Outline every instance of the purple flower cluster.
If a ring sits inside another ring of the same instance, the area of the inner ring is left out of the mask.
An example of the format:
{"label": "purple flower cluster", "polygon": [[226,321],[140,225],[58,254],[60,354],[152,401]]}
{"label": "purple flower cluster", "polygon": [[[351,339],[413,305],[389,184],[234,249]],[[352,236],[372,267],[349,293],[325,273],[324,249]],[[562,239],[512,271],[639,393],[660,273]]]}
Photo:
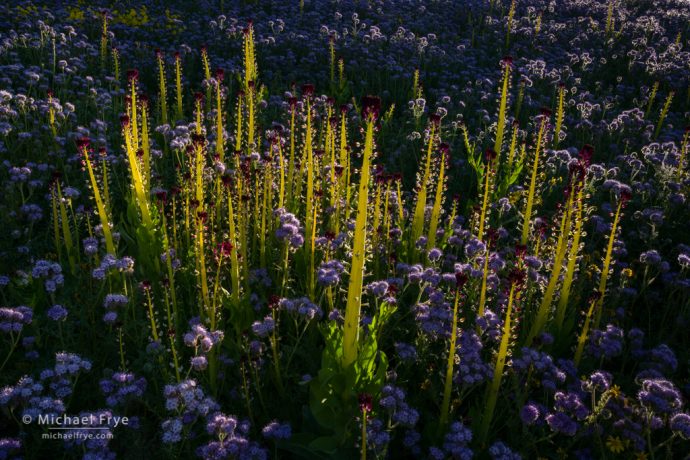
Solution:
{"label": "purple flower cluster", "polygon": [[266,439],[281,440],[289,439],[292,435],[292,431],[290,423],[281,423],[274,421],[266,425],[262,430],[262,434]]}
{"label": "purple flower cluster", "polygon": [[128,256],[118,259],[111,254],[106,254],[101,261],[100,265],[92,271],[92,277],[97,280],[101,281],[105,280],[108,274],[114,271],[118,271],[127,274],[132,274],[134,270],[134,260]]}
{"label": "purple flower cluster", "polygon": [[262,321],[255,321],[252,325],[252,331],[258,336],[262,338],[268,337],[271,333],[272,334],[275,328],[275,321],[271,315],[267,315]]}
{"label": "purple flower cluster", "polygon": [[642,406],[650,412],[659,415],[664,415],[673,413],[679,411],[683,405],[681,394],[673,383],[664,379],[648,379],[643,381],[641,390],[638,392],[637,397]]}
{"label": "purple flower cluster", "polygon": [[60,287],[64,282],[64,277],[62,273],[62,269],[59,263],[47,261],[48,260],[38,260],[32,269],[32,277],[35,279],[43,279],[45,290],[49,293],[54,293],[59,285]]}
{"label": "purple flower cluster", "polygon": [[101,391],[106,398],[106,404],[112,408],[118,405],[122,405],[132,398],[141,398],[146,390],[146,379],[142,377],[138,378],[132,373],[120,372],[114,372],[110,378],[102,379],[99,383]]}
{"label": "purple flower cluster", "polygon": [[414,428],[419,419],[419,415],[418,411],[410,407],[405,400],[405,392],[400,388],[390,384],[384,386],[381,391],[381,396],[379,401],[379,405],[386,410],[394,423],[409,428]]}
{"label": "purple flower cluster", "polygon": [[303,229],[300,222],[294,214],[288,212],[281,208],[275,211],[274,214],[279,217],[280,225],[275,234],[277,238],[288,242],[293,249],[301,247],[304,243]]}
{"label": "purple flower cluster", "polygon": [[609,323],[604,330],[595,329],[591,333],[588,350],[591,355],[597,359],[603,358],[610,359],[620,355],[623,350],[624,331],[620,328]]}
{"label": "purple flower cluster", "polygon": [[321,263],[317,271],[317,282],[323,286],[334,286],[340,282],[340,277],[344,271],[344,265],[339,260],[333,259],[329,261]]}
{"label": "purple flower cluster", "polygon": [[523,374],[532,369],[533,375],[544,388],[552,392],[556,390],[557,385],[564,382],[566,378],[565,373],[558,368],[554,363],[552,357],[546,353],[527,347],[523,347],[521,356],[512,361],[512,367],[518,374]]}
{"label": "purple flower cluster", "polygon": [[457,420],[451,424],[447,433],[444,438],[443,449],[445,453],[455,459],[468,460],[473,457],[473,452],[468,446],[472,439],[472,431]]}
{"label": "purple flower cluster", "polygon": [[481,355],[483,347],[481,339],[476,332],[470,329],[465,329],[460,331],[456,348],[456,353],[459,358],[459,362],[457,366],[457,371],[453,381],[460,385],[473,385],[481,383],[490,379],[493,375],[493,368],[489,364],[485,362]]}
{"label": "purple flower cluster", "polygon": [[250,426],[249,421],[238,421],[235,417],[216,412],[207,417],[206,429],[207,433],[215,436],[216,438],[196,449],[196,454],[201,458],[205,460],[212,460],[233,458],[251,460],[265,460],[267,457],[267,452],[256,443],[249,440],[248,437]]}
{"label": "purple flower cluster", "polygon": [[23,306],[12,308],[0,308],[0,332],[9,333],[20,333],[25,325],[31,324],[33,317],[33,311],[30,307]]}
{"label": "purple flower cluster", "polygon": [[290,313],[294,313],[306,320],[309,321],[313,319],[319,319],[323,316],[323,312],[319,306],[312,302],[307,296],[292,299],[284,298],[280,299],[278,304],[280,309]]}
{"label": "purple flower cluster", "polygon": [[166,385],[164,389],[165,404],[166,410],[177,413],[182,415],[167,419],[162,422],[161,428],[163,432],[162,437],[163,442],[167,444],[176,443],[182,440],[181,436],[185,425],[191,425],[200,417],[206,417],[210,414],[214,413],[220,409],[217,403],[211,398],[206,396],[195,380],[189,379],[173,385]]}
{"label": "purple flower cluster", "polygon": [[65,320],[68,315],[68,310],[61,305],[56,304],[51,307],[46,313],[49,318],[54,321],[60,321]]}
{"label": "purple flower cluster", "polygon": [[210,331],[204,326],[200,322],[199,318],[194,318],[189,322],[190,330],[184,336],[184,342],[187,347],[194,348],[195,355],[190,360],[190,364],[193,369],[199,371],[205,370],[208,364],[208,360],[206,354],[210,352],[213,347],[221,343],[224,337],[224,332],[219,330],[214,331]]}
{"label": "purple flower cluster", "polygon": [[206,327],[202,325],[198,318],[195,318],[189,321],[190,331],[184,335],[184,342],[186,346],[193,348],[198,349],[204,353],[208,353],[212,347],[220,343],[224,337],[224,332],[219,330],[215,331],[209,331]]}
{"label": "purple flower cluster", "polygon": [[129,301],[128,297],[122,294],[107,294],[104,300],[103,305],[107,312],[103,316],[103,321],[107,324],[113,324],[117,321],[118,317],[118,308],[124,307]]}

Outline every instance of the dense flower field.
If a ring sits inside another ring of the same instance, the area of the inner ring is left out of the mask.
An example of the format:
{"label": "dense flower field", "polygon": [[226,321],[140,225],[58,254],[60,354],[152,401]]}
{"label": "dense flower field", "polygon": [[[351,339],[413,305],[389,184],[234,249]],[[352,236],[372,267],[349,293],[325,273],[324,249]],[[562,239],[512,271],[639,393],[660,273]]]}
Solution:
{"label": "dense flower field", "polygon": [[541,458],[682,459],[690,453],[690,171],[690,5],[687,0],[524,0],[64,1],[11,1],[0,7],[0,459],[202,458],[207,459],[325,458],[534,459]]}

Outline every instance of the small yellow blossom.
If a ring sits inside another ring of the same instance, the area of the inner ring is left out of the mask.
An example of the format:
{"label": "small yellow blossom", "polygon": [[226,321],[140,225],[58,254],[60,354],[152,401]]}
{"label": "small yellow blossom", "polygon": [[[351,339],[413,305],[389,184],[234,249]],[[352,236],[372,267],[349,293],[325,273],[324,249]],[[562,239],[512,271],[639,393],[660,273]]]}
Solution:
{"label": "small yellow blossom", "polygon": [[616,454],[623,452],[625,450],[625,446],[621,439],[617,435],[616,437],[608,436],[606,441],[606,445],[608,449],[612,452]]}

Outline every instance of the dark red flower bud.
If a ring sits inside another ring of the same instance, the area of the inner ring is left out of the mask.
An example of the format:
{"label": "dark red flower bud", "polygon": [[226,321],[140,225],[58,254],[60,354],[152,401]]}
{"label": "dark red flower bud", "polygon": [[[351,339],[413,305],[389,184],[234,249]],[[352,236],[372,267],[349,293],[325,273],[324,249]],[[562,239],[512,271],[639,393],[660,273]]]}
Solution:
{"label": "dark red flower bud", "polygon": [[373,399],[371,395],[367,393],[362,393],[358,395],[359,408],[361,412],[368,413],[372,411],[373,407]]}
{"label": "dark red flower bud", "polygon": [[85,150],[89,148],[90,144],[90,139],[87,137],[81,137],[76,140],[76,144],[79,150]]}
{"label": "dark red flower bud", "polygon": [[128,82],[134,82],[138,81],[139,75],[139,73],[137,69],[130,69],[128,70],[127,71],[127,78]]}
{"label": "dark red flower bud", "polygon": [[314,94],[315,88],[313,84],[305,84],[302,86],[302,90],[303,96],[308,98],[312,96]]}
{"label": "dark red flower bud", "polygon": [[368,95],[361,98],[362,112],[362,118],[367,121],[376,121],[379,115],[381,107],[381,100],[379,97],[375,96]]}

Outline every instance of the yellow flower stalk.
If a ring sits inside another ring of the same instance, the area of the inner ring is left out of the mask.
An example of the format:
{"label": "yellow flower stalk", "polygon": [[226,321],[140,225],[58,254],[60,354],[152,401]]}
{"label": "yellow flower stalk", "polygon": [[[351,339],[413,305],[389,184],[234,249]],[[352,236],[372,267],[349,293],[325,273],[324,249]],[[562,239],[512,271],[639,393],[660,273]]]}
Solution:
{"label": "yellow flower stalk", "polygon": [[419,69],[415,68],[413,75],[412,97],[414,98],[418,98],[421,96],[420,91],[420,76]]}
{"label": "yellow flower stalk", "polygon": [[330,70],[330,81],[332,88],[335,83],[335,71],[336,63],[335,42],[335,38],[332,34],[329,38],[329,60]]}
{"label": "yellow flower stalk", "polygon": [[479,221],[479,226],[477,234],[477,238],[482,242],[484,239],[484,233],[487,216],[486,218],[489,202],[489,198],[493,193],[493,183],[492,179],[495,174],[498,160],[498,153],[488,148],[485,154],[484,177],[484,187],[483,199]]}
{"label": "yellow flower stalk", "polygon": [[516,268],[510,275],[510,288],[501,340],[494,367],[493,377],[490,385],[487,390],[486,400],[479,430],[479,439],[482,444],[486,442],[494,412],[503,375],[505,364],[509,351],[510,340],[512,332],[513,314],[514,304],[519,301],[521,285],[524,280],[524,274],[520,269]]}
{"label": "yellow flower stalk", "polygon": [[53,233],[55,248],[59,258],[61,258],[61,247],[62,249],[60,234],[60,228],[57,202],[58,198],[57,194],[56,187],[52,186],[51,189],[51,201],[53,228]]}
{"label": "yellow flower stalk", "polygon": [[122,120],[123,135],[125,139],[125,147],[129,165],[134,190],[136,199],[142,215],[143,222],[148,229],[153,229],[153,226],[148,205],[149,201],[145,191],[144,180],[140,172],[139,161],[134,150],[132,136],[130,128],[130,119],[125,116]]}
{"label": "yellow flower stalk", "polygon": [[599,305],[600,294],[597,290],[590,300],[590,305],[585,317],[583,325],[582,330],[578,338],[578,341],[574,358],[574,362],[575,366],[579,365],[590,328],[592,320],[592,317],[598,305]]}
{"label": "yellow flower stalk", "polygon": [[242,148],[243,120],[242,114],[243,112],[243,102],[244,92],[239,90],[236,112],[237,116],[236,122],[235,137],[235,151],[240,152]]}
{"label": "yellow flower stalk", "polygon": [[528,194],[526,206],[524,214],[523,221],[521,241],[521,245],[526,245],[528,239],[536,186],[536,182],[538,173],[540,155],[543,145],[549,118],[548,113],[542,113],[541,118],[533,162],[530,182],[528,190]]}
{"label": "yellow flower stalk", "polygon": [[128,70],[127,74],[130,91],[130,110],[129,114],[130,120],[131,141],[132,147],[135,152],[139,149],[139,142],[138,119],[137,113],[138,101],[138,93],[137,95],[138,84],[137,86],[139,74],[137,69]]}
{"label": "yellow flower stalk", "polygon": [[571,226],[572,204],[574,190],[571,188],[568,198],[564,207],[560,225],[554,260],[546,290],[539,306],[536,317],[533,323],[526,342],[527,344],[531,344],[532,340],[543,330],[548,318],[553,298],[555,292],[560,278],[564,258],[567,250],[570,230]]}
{"label": "yellow flower stalk", "polygon": [[339,83],[339,90],[343,90],[345,86],[344,65],[344,59],[339,57],[338,62]]}
{"label": "yellow flower stalk", "polygon": [[605,29],[605,35],[608,37],[610,33],[614,31],[615,25],[615,21],[613,17],[614,7],[614,0],[609,0],[607,12],[606,22]]}
{"label": "yellow flower stalk", "polygon": [[179,52],[175,52],[175,72],[176,94],[176,117],[179,121],[183,116],[183,105],[182,82],[182,70],[181,57]]}
{"label": "yellow flower stalk", "polygon": [[224,127],[222,100],[222,83],[224,79],[224,71],[221,69],[217,69],[215,75],[216,85],[216,153],[222,163],[224,160],[224,141],[225,143],[223,125]]}
{"label": "yellow flower stalk", "polygon": [[483,318],[485,311],[486,300],[487,286],[487,282],[489,270],[488,264],[491,256],[490,245],[491,241],[487,241],[485,249],[483,264],[482,277],[482,281],[480,291],[480,296],[478,308],[477,313],[477,318]]}
{"label": "yellow flower stalk", "polygon": [[57,136],[57,132],[55,122],[55,110],[53,104],[53,94],[50,90],[47,92],[48,102],[48,107],[49,123],[53,137]]}
{"label": "yellow flower stalk", "polygon": [[195,111],[195,132],[197,135],[201,135],[202,129],[202,121],[203,119],[202,108],[204,97],[202,93],[197,92],[195,95],[195,105],[194,103]]}
{"label": "yellow flower stalk", "polygon": [[102,15],[102,22],[101,33],[100,48],[101,68],[104,69],[106,68],[107,58],[108,33],[108,22],[107,13],[103,12]]}
{"label": "yellow flower stalk", "polygon": [[515,158],[515,154],[517,147],[517,143],[519,128],[519,124],[516,120],[513,123],[513,128],[507,161],[507,172],[510,176],[513,170],[513,163]]}
{"label": "yellow flower stalk", "polygon": [[659,85],[659,81],[655,81],[651,89],[647,104],[645,111],[645,118],[648,118],[650,112],[658,91]]}
{"label": "yellow flower stalk", "polygon": [[619,203],[615,213],[610,235],[609,236],[606,254],[604,260],[597,292],[599,297],[596,306],[594,307],[595,313],[594,323],[593,328],[598,329],[601,317],[601,308],[606,294],[606,290],[615,238],[618,230],[622,209],[630,198],[630,192],[626,190],[623,190],[619,199]]}
{"label": "yellow flower stalk", "polygon": [[680,155],[677,170],[676,177],[676,181],[680,182],[684,166],[685,158],[690,146],[690,127],[686,127],[680,149]]}
{"label": "yellow flower stalk", "polygon": [[450,401],[451,397],[453,373],[456,355],[456,350],[458,323],[458,308],[460,296],[460,291],[463,284],[467,281],[467,276],[459,273],[456,276],[456,287],[451,326],[451,334],[447,358],[443,397],[441,407],[439,427],[439,433],[444,433],[450,414]]}
{"label": "yellow flower stalk", "polygon": [[577,194],[574,198],[574,208],[572,238],[569,251],[567,258],[567,264],[562,286],[560,290],[560,295],[556,310],[556,330],[560,332],[562,330],[572,285],[577,266],[580,249],[580,242],[582,235],[582,229],[584,221],[584,208],[586,169],[590,162],[591,157],[593,153],[593,148],[589,145],[585,145],[580,153],[580,162],[577,168],[572,173],[572,180]]}
{"label": "yellow flower stalk", "polygon": [[660,114],[660,117],[657,124],[654,136],[655,140],[659,136],[665,119],[667,115],[674,96],[676,91],[670,91],[666,99]]}
{"label": "yellow flower stalk", "polygon": [[168,124],[167,103],[167,86],[166,79],[165,64],[163,54],[160,50],[156,50],[156,56],[158,65],[159,93],[159,99],[161,120],[163,124]]}
{"label": "yellow flower stalk", "polygon": [[99,216],[105,241],[107,253],[115,255],[116,253],[112,235],[109,224],[109,220],[104,203],[101,197],[98,185],[89,155],[89,138],[83,138],[78,141],[78,147],[84,157],[85,164],[88,172]]}
{"label": "yellow flower stalk", "polygon": [[542,14],[544,14],[540,11],[537,16],[535,23],[535,37],[538,35],[541,29],[542,21]]}
{"label": "yellow flower stalk", "polygon": [[449,145],[444,143],[439,146],[440,154],[440,167],[436,187],[434,202],[429,226],[429,230],[427,240],[427,252],[436,246],[436,236],[438,225],[441,219],[441,210],[443,202],[443,197],[445,186],[445,174],[446,162],[449,161]]}
{"label": "yellow flower stalk", "polygon": [[562,82],[558,86],[558,98],[557,109],[556,122],[554,132],[554,145],[558,145],[560,141],[560,134],[564,117],[565,90],[565,86]]}
{"label": "yellow flower stalk", "polygon": [[[502,147],[505,128],[507,104],[508,102],[508,96],[512,66],[512,57],[507,56],[502,59],[503,72],[502,87],[501,92],[497,125],[496,140],[495,138],[494,150],[499,158],[500,156]],[[511,8],[514,8],[514,0]]]}
{"label": "yellow flower stalk", "polygon": [[[312,252],[311,236],[315,224],[313,220],[314,204],[314,169],[312,111],[311,99],[314,90],[313,85],[305,85],[303,89],[306,105],[306,124],[304,148],[304,163],[303,168],[306,168],[306,187],[305,202],[306,206],[305,215],[305,232],[307,245],[306,246],[307,254]],[[312,281],[314,274],[313,268],[310,263],[307,282],[308,286],[312,286]]]}
{"label": "yellow flower stalk", "polygon": [[506,46],[506,48],[508,48],[510,43],[510,37],[512,30],[512,25],[515,12],[516,8],[516,0],[512,0],[509,10],[507,20]]}
{"label": "yellow flower stalk", "polygon": [[409,243],[409,247],[410,255],[412,255],[416,242],[423,235],[425,216],[425,210],[427,202],[427,189],[431,175],[432,153],[437,142],[437,133],[440,129],[440,117],[433,115],[430,120],[429,135],[424,170],[417,195],[417,199],[413,216],[412,226],[412,230]]}
{"label": "yellow flower stalk", "polygon": [[251,149],[256,148],[255,141],[255,125],[256,91],[255,82],[251,80],[248,84],[247,97],[247,144],[248,152],[251,153]]}
{"label": "yellow flower stalk", "polygon": [[140,96],[141,110],[141,124],[142,128],[141,133],[141,148],[143,152],[142,161],[142,175],[144,188],[147,197],[150,194],[151,172],[150,142],[148,128],[148,98],[144,96]]}
{"label": "yellow flower stalk", "polygon": [[231,271],[232,299],[235,306],[238,306],[240,301],[240,270],[237,247],[238,247],[238,238],[236,226],[236,220],[234,210],[232,193],[229,187],[227,194],[228,208],[229,234],[230,242],[235,249],[230,253]]}
{"label": "yellow flower stalk", "polygon": [[[210,63],[208,55],[208,51],[205,45],[201,49],[201,53],[202,65],[204,73],[204,77],[207,82],[211,81]],[[211,91],[210,87],[207,87],[206,92],[206,99],[210,101],[211,95],[210,91]]]}
{"label": "yellow flower stalk", "polygon": [[368,95],[362,99],[362,110],[366,128],[363,157],[357,201],[357,210],[352,251],[352,258],[345,316],[343,339],[343,351],[342,366],[346,368],[354,363],[358,354],[358,345],[360,314],[364,271],[366,257],[367,215],[370,172],[370,165],[374,152],[374,126],[380,110],[380,99]]}
{"label": "yellow flower stalk", "polygon": [[258,82],[258,74],[255,51],[254,34],[253,24],[250,20],[244,31],[244,45],[243,49],[244,53],[244,67],[245,71],[244,78],[244,88],[246,92],[248,90],[249,82]]}

